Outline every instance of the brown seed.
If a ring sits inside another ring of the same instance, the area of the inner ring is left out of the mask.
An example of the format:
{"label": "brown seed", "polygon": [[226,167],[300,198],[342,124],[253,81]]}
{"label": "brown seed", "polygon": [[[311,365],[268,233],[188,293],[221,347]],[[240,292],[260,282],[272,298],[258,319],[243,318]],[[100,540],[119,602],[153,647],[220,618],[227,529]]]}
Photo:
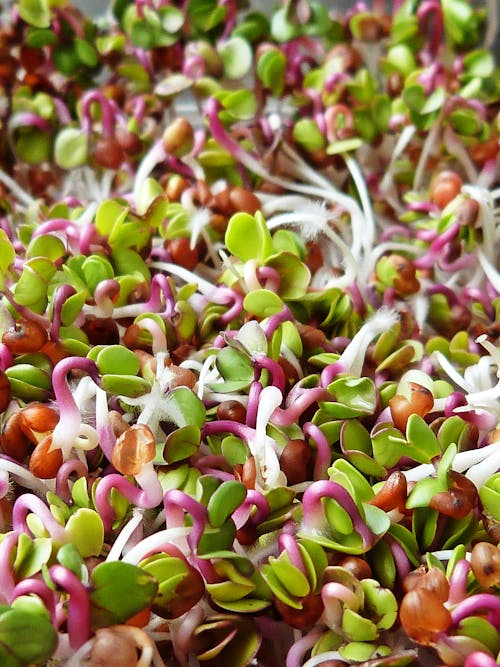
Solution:
{"label": "brown seed", "polygon": [[23,433],[21,425],[22,421],[21,412],[11,414],[4,425],[0,439],[1,448],[4,453],[22,463],[33,447],[33,442]]}
{"label": "brown seed", "polygon": [[290,607],[277,598],[275,598],[274,603],[278,612],[284,621],[291,627],[300,630],[306,630],[312,628],[318,620],[323,612],[324,608],[320,593],[316,595],[311,595],[301,600],[302,604],[302,609],[298,610]]}
{"label": "brown seed", "polygon": [[298,439],[293,439],[286,444],[280,456],[280,467],[286,476],[289,485],[298,484],[310,479],[310,464],[312,457],[312,451],[310,447],[304,440]]}
{"label": "brown seed", "polygon": [[256,473],[256,467],[254,457],[250,455],[247,459],[243,465],[237,464],[234,469],[235,477],[237,481],[241,481],[247,489],[255,489]]}
{"label": "brown seed", "polygon": [[199,252],[196,247],[192,248],[190,246],[190,239],[185,237],[181,237],[168,241],[165,245],[174,263],[191,270],[195,268],[199,261]]}
{"label": "brown seed", "polygon": [[359,580],[373,577],[370,565],[362,558],[354,556],[348,556],[339,561],[339,566],[343,567],[353,574]]}
{"label": "brown seed", "polygon": [[33,402],[23,409],[20,414],[20,418],[21,428],[27,437],[32,438],[32,442],[36,442],[36,433],[46,433],[54,429],[59,420],[59,414],[47,405],[39,402]]}
{"label": "brown seed", "polygon": [[462,201],[457,208],[455,215],[456,222],[457,222],[461,225],[466,225],[472,227],[476,224],[480,208],[479,204],[476,199],[468,198]]}
{"label": "brown seed", "polygon": [[12,327],[5,331],[2,337],[2,341],[8,348],[12,354],[20,354],[38,352],[44,345],[48,339],[47,331],[38,324],[30,320],[23,320],[18,322]]}
{"label": "brown seed", "polygon": [[134,424],[118,437],[112,455],[112,463],[117,470],[125,475],[136,475],[141,471],[145,463],[150,462],[154,457],[156,453],[156,448],[154,435],[146,425],[142,424]]}
{"label": "brown seed", "polygon": [[170,201],[179,201],[182,194],[188,187],[188,183],[182,176],[175,174],[169,178],[165,188],[165,193]]}
{"label": "brown seed", "polygon": [[423,565],[409,574],[405,579],[403,583],[404,590],[407,592],[420,588],[424,588],[436,594],[443,603],[448,599],[449,593],[449,583],[443,571],[436,567],[432,567],[427,571]]}
{"label": "brown seed", "polygon": [[326,338],[324,333],[322,330],[307,324],[301,324],[299,323],[297,328],[302,342],[305,348],[314,348],[319,347],[325,342]]}
{"label": "brown seed", "polygon": [[52,479],[56,477],[57,473],[63,462],[62,452],[60,448],[48,451],[52,444],[52,435],[50,434],[41,440],[37,445],[31,455],[29,463],[29,469],[33,474],[41,479]]}
{"label": "brown seed", "polygon": [[132,155],[138,153],[142,147],[142,143],[139,137],[135,134],[127,129],[126,127],[120,125],[115,128],[114,137],[117,143],[124,152],[128,155]]}
{"label": "brown seed", "polygon": [[500,586],[500,549],[496,545],[485,542],[479,542],[473,546],[471,557],[471,565],[474,575],[481,586],[485,588],[496,587]]}
{"label": "brown seed", "polygon": [[165,128],[162,136],[163,146],[167,154],[174,155],[180,158],[192,150],[194,138],[194,133],[192,125],[184,117],[178,117]]}
{"label": "brown seed", "polygon": [[407,497],[407,483],[405,475],[397,470],[390,475],[379,492],[368,502],[373,505],[387,512],[396,508],[404,508]]}
{"label": "brown seed", "polygon": [[98,629],[93,643],[90,655],[90,667],[135,667],[138,661],[138,657],[136,643],[132,636],[128,636],[122,632],[118,633],[111,627]]}
{"label": "brown seed", "polygon": [[478,493],[474,484],[465,476],[453,470],[448,474],[452,477],[453,483],[452,487],[447,491],[435,494],[428,505],[442,514],[456,519],[463,518],[475,507],[478,499]]}
{"label": "brown seed", "polygon": [[430,645],[437,633],[446,631],[450,627],[452,620],[449,610],[445,608],[438,595],[424,588],[418,588],[407,593],[403,599],[400,608],[399,615],[402,626],[408,637],[420,644]]}
{"label": "brown seed", "polygon": [[410,397],[408,400],[405,396],[397,394],[389,400],[389,406],[395,426],[404,432],[406,429],[407,421],[411,414],[416,414],[424,418],[429,413],[434,404],[432,392],[418,383],[412,382],[409,383],[410,389]]}
{"label": "brown seed", "polygon": [[233,400],[228,400],[220,403],[217,407],[217,418],[220,420],[229,420],[244,424],[246,421],[246,409],[239,401]]}
{"label": "brown seed", "polygon": [[94,160],[99,166],[113,170],[118,169],[124,160],[125,156],[123,150],[117,141],[113,139],[103,138],[99,138],[94,149]]}
{"label": "brown seed", "polygon": [[460,193],[463,182],[461,178],[456,172],[450,171],[442,171],[432,181],[429,191],[430,200],[442,209],[456,197]]}
{"label": "brown seed", "polygon": [[261,210],[262,205],[258,197],[253,193],[239,186],[234,186],[229,193],[229,200],[234,212],[245,212],[254,215],[256,211]]}
{"label": "brown seed", "polygon": [[468,148],[469,153],[474,161],[480,164],[482,164],[488,160],[494,159],[498,154],[500,146],[499,137],[495,135],[485,142],[478,143]]}
{"label": "brown seed", "polygon": [[115,320],[111,318],[101,318],[90,315],[88,315],[85,322],[82,326],[82,330],[86,333],[90,343],[93,345],[104,345],[119,344],[120,338],[118,326]]}
{"label": "brown seed", "polygon": [[125,420],[119,412],[115,410],[110,410],[108,415],[113,432],[116,438],[120,436],[127,431],[130,426]]}
{"label": "brown seed", "polygon": [[7,408],[10,402],[11,396],[10,383],[8,377],[4,371],[0,369],[0,414],[4,412]]}

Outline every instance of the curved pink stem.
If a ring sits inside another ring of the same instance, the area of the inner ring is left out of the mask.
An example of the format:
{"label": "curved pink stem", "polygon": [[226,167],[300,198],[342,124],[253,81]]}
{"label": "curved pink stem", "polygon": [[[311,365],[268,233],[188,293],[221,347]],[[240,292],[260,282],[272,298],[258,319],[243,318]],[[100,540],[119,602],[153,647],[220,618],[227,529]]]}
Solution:
{"label": "curved pink stem", "polygon": [[69,594],[68,612],[67,619],[68,634],[71,647],[76,650],[86,642],[90,636],[90,596],[84,585],[72,571],[60,565],[53,565],[49,571],[50,576],[53,582]]}

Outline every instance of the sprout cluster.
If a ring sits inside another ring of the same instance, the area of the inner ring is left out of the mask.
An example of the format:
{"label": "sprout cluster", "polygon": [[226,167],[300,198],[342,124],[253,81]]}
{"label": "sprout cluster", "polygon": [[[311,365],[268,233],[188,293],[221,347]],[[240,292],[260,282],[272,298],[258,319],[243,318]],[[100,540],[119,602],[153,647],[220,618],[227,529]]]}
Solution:
{"label": "sprout cluster", "polygon": [[381,2],[358,2],[345,14],[313,0],[288,0],[265,15],[236,0],[117,0],[96,24],[65,0],[19,0],[0,17],[0,661],[1,665],[268,667],[449,665],[455,667],[493,667],[500,663],[500,295],[499,74],[492,53],[497,32],[495,7],[477,8],[465,0],[398,0],[389,12]]}

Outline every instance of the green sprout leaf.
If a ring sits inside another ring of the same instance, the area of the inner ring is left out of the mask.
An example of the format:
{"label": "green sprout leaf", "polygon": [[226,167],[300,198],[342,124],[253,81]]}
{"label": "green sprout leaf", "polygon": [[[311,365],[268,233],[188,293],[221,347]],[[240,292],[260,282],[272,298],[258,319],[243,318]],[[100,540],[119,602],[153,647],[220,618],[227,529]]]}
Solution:
{"label": "green sprout leaf", "polygon": [[22,19],[31,25],[37,28],[48,28],[50,25],[51,14],[50,13],[49,4],[47,0],[20,0],[18,8],[19,14]]}
{"label": "green sprout leaf", "polygon": [[37,613],[23,609],[16,609],[3,606],[0,610],[0,662],[5,667],[23,667],[27,665],[46,665],[57,646],[57,633],[46,613]]}
{"label": "green sprout leaf", "polygon": [[7,273],[15,258],[15,250],[6,233],[3,229],[0,229],[0,290],[3,290],[5,286]]}
{"label": "green sprout leaf", "polygon": [[273,249],[271,236],[262,215],[259,210],[254,216],[242,212],[234,214],[229,221],[225,237],[225,243],[230,253],[244,261],[255,259],[262,261],[272,254]]}
{"label": "green sprout leaf", "polygon": [[158,583],[156,579],[139,567],[119,561],[101,563],[92,571],[90,579],[91,591],[90,597],[91,605],[91,624],[93,629],[121,623],[151,604],[158,590]]}
{"label": "green sprout leaf", "polygon": [[81,166],[86,163],[88,154],[88,142],[87,135],[79,128],[67,127],[60,131],[55,139],[54,150],[54,158],[57,165],[63,169],[73,169]]}

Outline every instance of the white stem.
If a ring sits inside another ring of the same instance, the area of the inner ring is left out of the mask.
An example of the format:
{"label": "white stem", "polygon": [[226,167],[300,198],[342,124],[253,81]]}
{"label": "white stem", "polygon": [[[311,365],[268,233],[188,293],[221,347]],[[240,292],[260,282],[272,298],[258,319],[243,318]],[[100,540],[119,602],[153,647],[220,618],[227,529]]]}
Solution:
{"label": "white stem", "polygon": [[192,272],[182,267],[172,263],[166,262],[151,262],[150,265],[153,268],[157,268],[171,274],[176,276],[187,283],[196,283],[198,286],[198,291],[207,296],[216,289],[212,283],[201,278]]}
{"label": "white stem", "polygon": [[122,559],[122,561],[136,565],[155,549],[160,548],[169,543],[174,545],[182,549],[179,544],[180,538],[186,538],[191,531],[191,527],[179,527],[171,528],[160,531],[145,538],[138,544],[131,549]]}
{"label": "white stem", "polygon": [[119,560],[121,553],[125,548],[130,538],[143,519],[143,510],[138,508],[134,508],[132,517],[126,525],[121,530],[107,556],[105,561],[115,561]]}
{"label": "white stem", "polygon": [[38,493],[39,495],[44,497],[48,491],[53,490],[41,481],[28,470],[21,465],[5,459],[0,459],[0,470],[6,471],[12,475],[18,482],[20,479],[23,487],[30,489]]}
{"label": "white stem", "polygon": [[19,186],[15,180],[2,170],[0,168],[0,182],[8,188],[11,192],[18,200],[22,204],[27,207],[29,207],[36,203],[36,200]]}

